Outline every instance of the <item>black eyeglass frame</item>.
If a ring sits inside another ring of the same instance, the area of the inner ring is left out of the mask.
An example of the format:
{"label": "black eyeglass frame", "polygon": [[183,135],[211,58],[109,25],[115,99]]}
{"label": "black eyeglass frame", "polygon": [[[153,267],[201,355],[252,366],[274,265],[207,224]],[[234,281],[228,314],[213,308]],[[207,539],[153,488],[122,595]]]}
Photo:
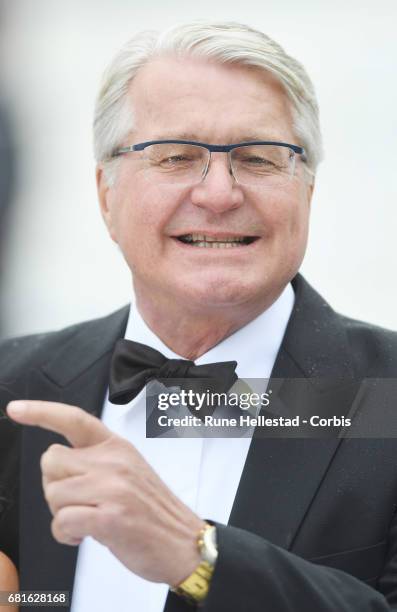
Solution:
{"label": "black eyeglass frame", "polygon": [[207,175],[210,165],[212,152],[220,152],[228,154],[229,170],[235,181],[238,183],[232,163],[231,152],[236,149],[244,147],[248,147],[258,145],[269,145],[287,148],[293,152],[293,161],[296,154],[300,155],[304,164],[307,160],[304,148],[300,146],[277,141],[250,141],[225,145],[217,145],[195,141],[179,139],[166,139],[164,140],[155,140],[139,143],[118,149],[112,154],[111,159],[130,152],[142,151],[147,147],[158,144],[177,144],[197,146],[206,149],[209,153],[209,155],[206,166],[203,170],[200,180],[204,180]]}
{"label": "black eyeglass frame", "polygon": [[304,148],[297,145],[275,141],[254,141],[244,142],[227,145],[216,145],[195,141],[172,139],[168,139],[164,140],[156,140],[148,141],[120,148],[113,152],[111,158],[131,152],[144,150],[147,146],[158,144],[177,144],[194,145],[202,147],[208,150],[210,153],[215,152],[223,152],[228,153],[236,148],[245,147],[256,145],[271,145],[289,148],[296,154],[301,155],[302,161],[306,162],[306,156]]}

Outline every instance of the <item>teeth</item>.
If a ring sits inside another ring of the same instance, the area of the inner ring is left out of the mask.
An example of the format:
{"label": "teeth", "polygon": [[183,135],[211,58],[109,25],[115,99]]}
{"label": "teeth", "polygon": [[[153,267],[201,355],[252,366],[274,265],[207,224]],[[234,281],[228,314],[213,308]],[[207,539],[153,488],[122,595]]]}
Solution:
{"label": "teeth", "polygon": [[215,243],[220,244],[229,243],[231,244],[236,243],[240,243],[244,241],[244,237],[238,237],[216,238],[209,236],[201,234],[190,234],[185,236],[184,235],[184,240],[188,242],[203,243],[201,242],[210,243]]}
{"label": "teeth", "polygon": [[211,248],[232,248],[237,247],[238,249],[238,243],[230,242],[210,242],[200,241],[198,242],[194,242],[194,246],[198,247]]}

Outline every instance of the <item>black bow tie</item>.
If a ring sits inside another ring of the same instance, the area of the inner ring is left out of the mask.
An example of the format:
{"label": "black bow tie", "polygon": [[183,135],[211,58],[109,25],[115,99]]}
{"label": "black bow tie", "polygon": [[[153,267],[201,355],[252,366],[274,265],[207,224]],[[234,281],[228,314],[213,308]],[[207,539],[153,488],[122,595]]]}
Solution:
{"label": "black bow tie", "polygon": [[193,361],[182,359],[168,359],[156,350],[143,344],[121,338],[116,344],[112,359],[109,389],[109,399],[112,404],[126,404],[132,400],[151,379],[178,379],[182,378],[199,379],[211,379],[214,383],[211,389],[219,392],[225,392],[229,390],[237,379],[235,369],[237,365],[236,361],[223,362],[201,365],[195,365]]}

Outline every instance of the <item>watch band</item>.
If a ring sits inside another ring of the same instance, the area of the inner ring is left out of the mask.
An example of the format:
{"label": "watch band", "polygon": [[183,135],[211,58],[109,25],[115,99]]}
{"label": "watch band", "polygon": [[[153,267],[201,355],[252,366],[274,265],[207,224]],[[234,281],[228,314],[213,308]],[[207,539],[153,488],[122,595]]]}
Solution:
{"label": "watch band", "polygon": [[217,557],[216,538],[216,527],[207,523],[205,527],[199,532],[197,544],[202,560],[191,575],[176,587],[172,591],[181,596],[191,603],[200,603],[204,601],[208,593],[211,580],[214,570]]}

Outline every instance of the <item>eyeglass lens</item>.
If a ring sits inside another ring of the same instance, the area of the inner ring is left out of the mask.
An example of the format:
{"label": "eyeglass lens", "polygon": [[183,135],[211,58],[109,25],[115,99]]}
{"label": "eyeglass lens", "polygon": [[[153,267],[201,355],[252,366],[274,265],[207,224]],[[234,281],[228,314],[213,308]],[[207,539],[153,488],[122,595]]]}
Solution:
{"label": "eyeglass lens", "polygon": [[[162,143],[148,146],[144,149],[142,158],[152,179],[164,183],[183,184],[190,185],[201,181],[205,175],[210,158],[210,152],[205,148],[198,145]],[[238,184],[259,184],[273,186],[278,186],[288,182],[294,171],[294,153],[290,148],[273,145],[251,145],[232,149],[230,156],[233,175]]]}

